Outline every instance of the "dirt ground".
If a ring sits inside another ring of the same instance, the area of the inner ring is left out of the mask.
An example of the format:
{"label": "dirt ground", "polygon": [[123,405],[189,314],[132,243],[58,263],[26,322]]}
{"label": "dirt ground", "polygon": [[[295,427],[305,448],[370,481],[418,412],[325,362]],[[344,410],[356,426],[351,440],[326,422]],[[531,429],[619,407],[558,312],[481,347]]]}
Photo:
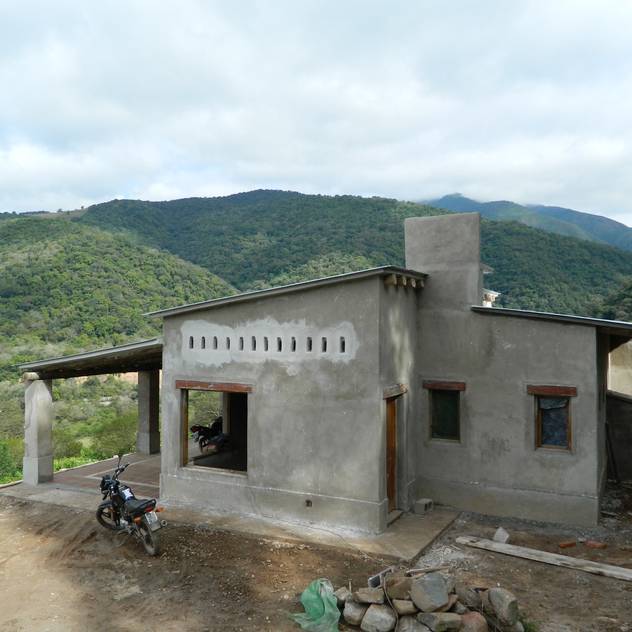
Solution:
{"label": "dirt ground", "polygon": [[[91,512],[0,496],[0,631],[5,632],[55,632],[151,630],[170,631],[236,630],[296,631],[300,629],[288,619],[288,613],[300,611],[299,594],[316,577],[327,577],[337,586],[353,581],[354,586],[366,585],[366,577],[393,562],[339,549],[271,540],[186,525],[171,525],[162,531],[163,553],[159,558],[148,558],[138,543],[125,536],[117,536],[98,526]],[[632,568],[632,515],[627,513],[627,499],[616,500],[616,517],[605,518],[603,525],[593,530],[571,530],[525,522],[463,514],[416,564],[446,565],[477,586],[501,585],[516,593],[524,613],[539,632],[632,632],[632,584],[456,545],[455,538],[460,535],[490,536],[501,523],[511,534],[511,543],[557,552],[559,541],[587,536],[608,543],[606,550],[592,550],[581,544],[562,553]]]}
{"label": "dirt ground", "polygon": [[[418,561],[418,565],[447,565],[457,577],[480,587],[502,586],[515,594],[527,621],[539,632],[632,632],[632,583],[480,550],[456,544],[456,537],[463,535],[492,538],[497,527],[502,526],[511,534],[509,543],[632,569],[632,489],[610,489],[603,506],[613,510],[612,517],[604,517],[599,527],[592,529],[573,529],[532,522],[497,518],[463,513]],[[606,549],[593,549],[578,541],[584,538],[608,544]],[[560,549],[559,543],[576,539],[576,547]]]}

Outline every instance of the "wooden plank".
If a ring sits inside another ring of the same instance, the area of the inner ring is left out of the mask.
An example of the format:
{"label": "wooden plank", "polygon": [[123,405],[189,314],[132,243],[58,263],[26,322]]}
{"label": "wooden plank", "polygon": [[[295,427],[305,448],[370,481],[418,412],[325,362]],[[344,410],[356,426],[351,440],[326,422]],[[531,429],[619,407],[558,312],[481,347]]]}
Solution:
{"label": "wooden plank", "polygon": [[527,385],[527,393],[531,395],[535,395],[555,397],[573,397],[577,396],[577,388],[569,386],[541,385]]}
{"label": "wooden plank", "polygon": [[387,399],[400,396],[408,392],[408,387],[404,384],[400,383],[386,387],[383,391],[383,399]]}
{"label": "wooden plank", "polygon": [[253,385],[242,383],[232,383],[210,382],[187,380],[176,380],[175,384],[177,389],[183,389],[226,392],[249,393],[253,392]]}
{"label": "wooden plank", "polygon": [[499,543],[490,540],[466,536],[456,538],[456,543],[477,548],[543,563],[559,566],[603,576],[632,582],[632,569],[625,568],[591,561],[519,546]]}
{"label": "wooden plank", "polygon": [[445,390],[466,391],[466,382],[448,381],[425,380],[421,383],[424,389],[435,390]]}

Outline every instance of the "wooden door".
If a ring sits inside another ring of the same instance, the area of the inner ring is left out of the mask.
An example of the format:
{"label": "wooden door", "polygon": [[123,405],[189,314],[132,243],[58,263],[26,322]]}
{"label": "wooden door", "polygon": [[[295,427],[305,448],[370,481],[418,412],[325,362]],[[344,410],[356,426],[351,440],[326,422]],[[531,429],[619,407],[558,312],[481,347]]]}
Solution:
{"label": "wooden door", "polygon": [[386,399],[386,472],[388,507],[389,512],[396,510],[397,505],[397,500],[396,496],[397,488],[397,398]]}

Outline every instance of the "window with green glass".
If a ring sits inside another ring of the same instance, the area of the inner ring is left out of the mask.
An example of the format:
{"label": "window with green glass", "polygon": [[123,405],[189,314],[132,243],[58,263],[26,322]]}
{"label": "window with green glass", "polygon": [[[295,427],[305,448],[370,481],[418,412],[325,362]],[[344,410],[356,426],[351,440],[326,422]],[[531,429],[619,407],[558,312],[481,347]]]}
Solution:
{"label": "window with green glass", "polygon": [[435,389],[430,391],[431,419],[431,437],[434,439],[442,439],[460,441],[460,391],[456,390],[445,390]]}

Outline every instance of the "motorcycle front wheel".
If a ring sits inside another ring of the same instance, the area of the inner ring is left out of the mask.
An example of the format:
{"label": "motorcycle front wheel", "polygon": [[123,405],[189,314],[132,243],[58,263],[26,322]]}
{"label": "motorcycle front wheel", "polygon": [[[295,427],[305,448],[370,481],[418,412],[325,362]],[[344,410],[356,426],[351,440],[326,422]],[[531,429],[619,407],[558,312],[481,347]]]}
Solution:
{"label": "motorcycle front wheel", "polygon": [[111,501],[109,501],[101,504],[96,511],[96,520],[104,527],[111,530],[118,530],[121,528],[118,521],[113,507]]}
{"label": "motorcycle front wheel", "polygon": [[160,540],[158,532],[150,530],[144,519],[138,527],[138,536],[142,543],[147,553],[152,556],[156,556],[160,554]]}

